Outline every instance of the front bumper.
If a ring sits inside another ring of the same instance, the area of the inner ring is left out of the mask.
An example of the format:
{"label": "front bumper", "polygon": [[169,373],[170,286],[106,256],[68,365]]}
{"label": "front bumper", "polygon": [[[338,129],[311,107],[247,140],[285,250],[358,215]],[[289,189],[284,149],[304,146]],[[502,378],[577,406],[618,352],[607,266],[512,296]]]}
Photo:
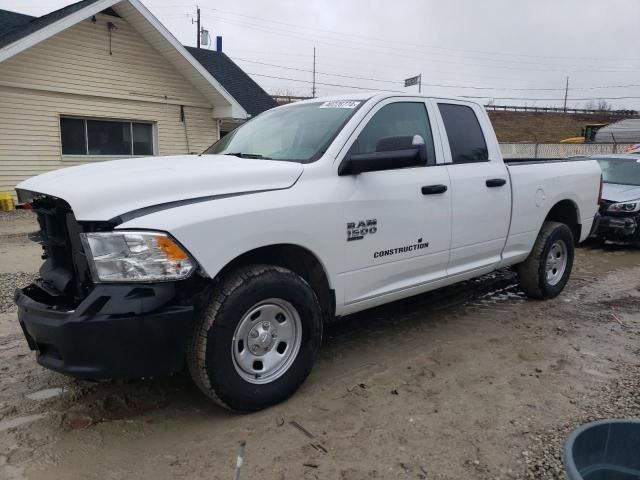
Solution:
{"label": "front bumper", "polygon": [[18,307],[18,318],[30,348],[37,352],[37,360],[40,365],[68,375],[85,378],[131,378],[162,375],[178,371],[182,366],[189,335],[192,327],[194,308],[189,302],[180,301],[173,283],[152,284],[98,284],[87,297],[74,309],[64,309],[42,288],[35,284],[15,291],[15,302]]}
{"label": "front bumper", "polygon": [[636,213],[627,215],[613,215],[601,214],[597,228],[592,235],[599,239],[625,243],[632,242],[636,242],[640,241],[640,215]]}

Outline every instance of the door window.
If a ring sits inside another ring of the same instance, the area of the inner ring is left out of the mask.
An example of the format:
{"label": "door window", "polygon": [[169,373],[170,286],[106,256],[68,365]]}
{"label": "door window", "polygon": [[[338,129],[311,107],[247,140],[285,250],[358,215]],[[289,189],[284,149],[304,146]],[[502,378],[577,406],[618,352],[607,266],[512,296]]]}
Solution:
{"label": "door window", "polygon": [[[435,163],[435,153],[429,120],[424,102],[400,102],[386,105],[376,112],[369,122],[361,132],[351,148],[350,153],[355,154],[365,154],[388,149],[388,143],[384,139],[401,136],[410,137],[420,136],[426,145],[428,163]],[[415,139],[413,144],[417,144],[421,140]]]}
{"label": "door window", "polygon": [[482,130],[475,113],[469,106],[453,104],[440,103],[438,106],[442,117],[449,142],[453,164],[464,163],[484,162],[489,160],[488,152],[486,142]]}

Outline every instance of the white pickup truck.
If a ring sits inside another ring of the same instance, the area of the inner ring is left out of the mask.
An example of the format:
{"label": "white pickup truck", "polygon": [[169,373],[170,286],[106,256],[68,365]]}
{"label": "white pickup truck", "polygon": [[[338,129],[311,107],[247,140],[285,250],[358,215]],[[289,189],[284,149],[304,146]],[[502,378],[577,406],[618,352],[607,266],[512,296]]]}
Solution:
{"label": "white pickup truck", "polygon": [[38,282],[15,292],[21,326],[41,365],[67,374],[88,378],[154,376],[178,371],[186,363],[196,384],[213,400],[235,411],[255,411],[291,396],[309,374],[321,344],[323,325],[332,319],[482,275],[499,268],[515,266],[522,289],[533,299],[553,298],[562,291],[571,273],[575,245],[588,237],[598,208],[601,171],[595,160],[504,162],[488,117],[480,105],[468,100],[387,94],[361,94],[306,101],[269,110],[234,130],[201,155],[118,160],[63,169],[26,180],[16,188],[21,201],[37,213],[45,259]]}

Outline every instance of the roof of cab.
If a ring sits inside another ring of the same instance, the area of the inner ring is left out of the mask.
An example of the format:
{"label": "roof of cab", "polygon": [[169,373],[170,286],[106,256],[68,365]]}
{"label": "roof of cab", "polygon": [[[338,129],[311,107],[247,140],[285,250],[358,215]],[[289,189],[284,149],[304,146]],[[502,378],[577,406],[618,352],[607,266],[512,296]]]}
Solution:
{"label": "roof of cab", "polygon": [[377,91],[365,91],[363,92],[351,93],[319,97],[313,98],[285,105],[283,105],[284,107],[292,105],[318,102],[350,100],[359,101],[367,101],[375,98],[380,99],[401,97],[446,100],[451,100],[464,102],[478,104],[475,100],[467,98],[450,96],[432,95],[425,93],[413,93]]}

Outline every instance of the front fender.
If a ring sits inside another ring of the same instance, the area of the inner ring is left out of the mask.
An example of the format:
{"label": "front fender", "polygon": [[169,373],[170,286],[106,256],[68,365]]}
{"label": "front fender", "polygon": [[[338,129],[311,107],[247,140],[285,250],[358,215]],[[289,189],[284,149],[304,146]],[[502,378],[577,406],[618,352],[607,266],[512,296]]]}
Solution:
{"label": "front fender", "polygon": [[227,265],[242,254],[263,247],[281,244],[295,245],[306,249],[316,257],[324,269],[331,288],[335,288],[337,274],[344,246],[343,230],[336,228],[341,221],[325,203],[300,204],[283,191],[277,191],[217,200],[182,206],[157,212],[125,222],[116,228],[121,229],[155,229],[169,232],[191,253],[200,266],[203,274],[212,279]]}

